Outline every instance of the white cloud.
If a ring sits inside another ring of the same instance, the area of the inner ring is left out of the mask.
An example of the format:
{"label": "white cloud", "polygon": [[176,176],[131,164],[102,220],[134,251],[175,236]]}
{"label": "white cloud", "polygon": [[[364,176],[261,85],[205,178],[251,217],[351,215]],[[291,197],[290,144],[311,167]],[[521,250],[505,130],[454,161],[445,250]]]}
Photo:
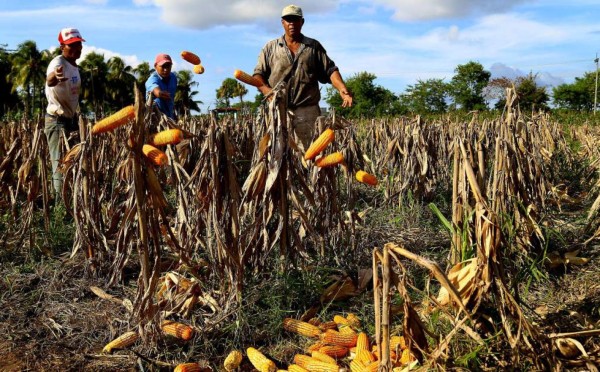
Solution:
{"label": "white cloud", "polygon": [[409,0],[373,0],[373,2],[380,4],[394,11],[393,18],[397,20],[410,21],[428,20],[446,18],[466,18],[475,14],[489,14],[505,12],[520,4],[531,2],[533,0],[431,0],[423,0],[419,1]]}
{"label": "white cloud", "polygon": [[[119,53],[106,49],[92,46],[88,46],[84,44],[84,46],[82,50],[82,54],[78,62],[83,60],[88,54],[92,53],[96,53],[104,56],[104,60],[107,61],[113,57],[120,57],[125,63],[127,65],[134,67],[138,66],[142,61],[135,55],[123,55]],[[151,65],[154,61],[149,61]],[[176,70],[175,65],[174,61],[174,70]]]}

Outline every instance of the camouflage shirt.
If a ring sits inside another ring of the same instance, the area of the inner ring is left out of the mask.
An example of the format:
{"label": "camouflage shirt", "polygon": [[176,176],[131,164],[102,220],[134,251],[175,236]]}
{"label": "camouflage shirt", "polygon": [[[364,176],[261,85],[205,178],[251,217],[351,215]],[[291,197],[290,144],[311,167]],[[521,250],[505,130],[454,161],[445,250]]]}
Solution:
{"label": "camouflage shirt", "polygon": [[[320,100],[319,82],[323,84],[331,83],[330,75],[338,69],[334,62],[328,57],[325,48],[316,40],[302,35],[301,45],[295,56],[297,60],[294,70],[291,74],[290,79],[288,102],[290,108],[318,105]],[[294,57],[286,44],[284,36],[281,37],[270,41],[264,46],[259,55],[257,64],[254,70],[254,74],[260,74],[273,89],[280,81],[286,77],[294,61]]]}

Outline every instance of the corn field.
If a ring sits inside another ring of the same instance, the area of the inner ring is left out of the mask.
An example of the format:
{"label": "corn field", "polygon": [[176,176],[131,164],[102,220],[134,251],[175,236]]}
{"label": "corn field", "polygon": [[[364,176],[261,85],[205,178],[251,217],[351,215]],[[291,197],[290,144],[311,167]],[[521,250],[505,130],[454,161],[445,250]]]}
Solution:
{"label": "corn field", "polygon": [[[245,284],[248,277],[321,265],[342,265],[366,268],[372,275],[374,318],[369,320],[374,326],[373,343],[378,351],[377,366],[338,360],[339,365],[353,370],[431,367],[443,369],[448,365],[450,343],[461,333],[481,347],[491,336],[504,340],[506,360],[528,360],[533,368],[552,371],[570,364],[592,366],[597,357],[581,348],[576,358],[566,357],[560,346],[574,345],[573,338],[552,336],[542,332],[521,307],[518,271],[530,261],[547,261],[549,214],[570,200],[558,170],[573,167],[580,157],[592,159],[586,169],[588,179],[595,179],[599,160],[596,127],[572,128],[567,137],[583,144],[578,154],[570,148],[562,126],[543,113],[521,114],[514,91],[507,90],[507,107],[496,119],[480,119],[476,112],[466,121],[445,117],[431,123],[418,116],[351,122],[333,114],[318,118],[313,139],[330,128],[335,137],[317,159],[305,160],[306,150],[294,136],[284,90],[275,90],[256,116],[237,117],[213,114],[172,122],[143,101],[138,91],[129,121],[114,130],[93,133],[93,123],[81,118],[77,138],[64,140],[66,154],[59,165],[64,178],[62,196],[51,195],[50,165],[42,121],[0,123],[0,205],[3,217],[0,247],[6,256],[52,255],[48,235],[52,210],[61,197],[75,229],[69,259],[83,258],[83,275],[100,279],[105,284],[94,293],[108,299],[107,290],[123,283],[127,267],[136,267],[136,290],[128,309],[134,328],[117,344],[106,345],[105,351],[127,347],[142,337],[145,343],[152,344],[160,324],[175,319],[194,325],[195,331],[219,328],[221,321],[240,309],[247,296]],[[442,259],[438,263],[422,255],[403,235],[402,229],[380,234],[365,230],[366,219],[384,209],[402,205],[410,198],[431,204],[448,236]],[[365,287],[340,279],[322,295],[329,301],[340,300]],[[174,144],[156,145],[155,155],[150,156],[144,147],[156,139],[157,133],[177,129],[183,134]],[[415,298],[415,280],[408,274],[407,265],[417,265],[430,274],[432,290],[419,287]],[[399,364],[400,355],[392,355],[390,344],[397,328],[406,341],[409,359]],[[586,228],[592,241],[600,235],[598,216],[600,197],[589,212]],[[443,313],[451,326],[445,331],[428,329],[426,318],[433,313]],[[402,324],[393,326],[393,298],[401,298]],[[377,177],[372,186],[356,180],[360,171]],[[318,310],[312,307],[297,321],[308,322]],[[326,167],[322,162],[327,154],[336,154],[334,163]],[[426,312],[416,304],[426,298]],[[436,207],[442,199],[449,208]],[[594,188],[588,197],[599,194]]]}

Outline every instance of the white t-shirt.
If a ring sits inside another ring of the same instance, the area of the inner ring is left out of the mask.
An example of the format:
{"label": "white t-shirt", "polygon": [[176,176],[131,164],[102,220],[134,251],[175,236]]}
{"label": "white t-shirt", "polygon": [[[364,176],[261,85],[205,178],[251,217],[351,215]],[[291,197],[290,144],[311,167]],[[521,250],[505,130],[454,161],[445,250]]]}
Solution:
{"label": "white t-shirt", "polygon": [[60,83],[53,87],[45,86],[45,93],[48,101],[47,112],[52,115],[64,116],[70,118],[74,116],[78,109],[79,103],[79,93],[81,86],[81,80],[78,67],[73,65],[69,62],[60,54],[52,60],[48,67],[46,76],[53,72],[58,65],[62,65],[64,76],[68,79]]}

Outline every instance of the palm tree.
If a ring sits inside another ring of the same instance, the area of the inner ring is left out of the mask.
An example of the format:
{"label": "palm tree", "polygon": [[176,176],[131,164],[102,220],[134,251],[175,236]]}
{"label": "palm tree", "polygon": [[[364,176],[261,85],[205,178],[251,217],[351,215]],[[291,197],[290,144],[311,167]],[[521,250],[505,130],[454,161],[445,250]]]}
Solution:
{"label": "palm tree", "polygon": [[93,52],[87,55],[83,61],[79,64],[82,83],[82,111],[93,111],[96,118],[100,117],[106,108],[107,98],[106,93],[107,77],[108,67],[104,60],[104,55]]}
{"label": "palm tree", "polygon": [[246,94],[247,90],[234,78],[226,78],[222,83],[221,87],[216,91],[217,95],[216,96],[218,100],[218,106],[221,107],[225,104],[225,107],[230,107],[230,99],[234,97],[241,97],[239,94],[245,90],[245,91],[242,95]]}
{"label": "palm tree", "polygon": [[199,91],[192,91],[192,87],[198,86],[198,82],[193,81],[193,76],[191,72],[187,70],[183,70],[178,72],[177,73],[177,79],[178,83],[174,101],[175,105],[175,109],[178,115],[186,116],[189,115],[192,110],[196,111],[200,111],[199,103],[200,105],[204,102],[195,100],[193,98]]}
{"label": "palm tree", "polygon": [[29,40],[19,44],[17,50],[11,57],[12,68],[8,78],[13,81],[13,92],[20,88],[25,96],[25,113],[34,116],[36,97],[40,97],[39,104],[40,112],[41,110],[41,93],[45,85],[48,53],[43,55],[37,48],[37,44],[33,41]]}
{"label": "palm tree", "polygon": [[132,103],[134,99],[133,87],[136,80],[133,74],[132,67],[125,64],[125,62],[119,57],[116,56],[109,59],[107,64],[108,66],[108,95],[111,99],[111,103],[116,106],[111,108],[117,109]]}
{"label": "palm tree", "polygon": [[150,66],[149,62],[146,61],[141,63],[136,67],[131,70],[136,78],[137,87],[143,92],[145,92],[145,83],[150,76],[154,70]]}

